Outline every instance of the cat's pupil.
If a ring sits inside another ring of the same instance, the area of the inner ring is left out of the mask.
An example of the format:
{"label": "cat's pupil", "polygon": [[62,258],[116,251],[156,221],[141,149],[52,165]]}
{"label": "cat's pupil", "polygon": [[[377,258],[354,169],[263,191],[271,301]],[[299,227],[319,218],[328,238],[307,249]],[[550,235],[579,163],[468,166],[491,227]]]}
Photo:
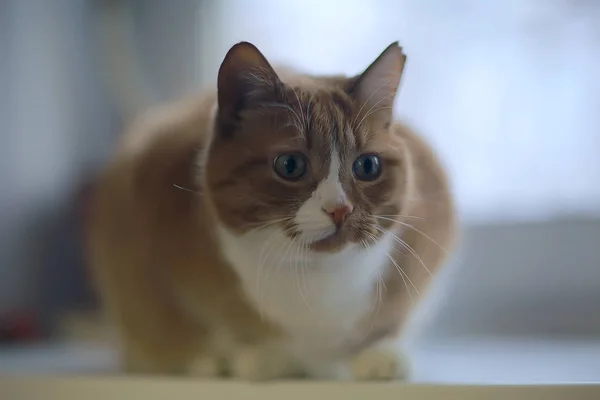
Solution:
{"label": "cat's pupil", "polygon": [[296,168],[296,162],[294,158],[290,157],[285,160],[284,162],[284,166],[287,173],[290,174],[294,172]]}
{"label": "cat's pupil", "polygon": [[287,180],[295,180],[301,178],[304,174],[306,172],[307,164],[305,157],[303,155],[295,154],[285,154],[275,158],[274,163],[274,168],[278,175],[283,178]]}
{"label": "cat's pupil", "polygon": [[372,171],[372,160],[369,158],[368,158],[364,161],[363,166],[364,172],[368,175],[370,175]]}
{"label": "cat's pupil", "polygon": [[379,156],[371,154],[372,155],[362,155],[357,158],[354,163],[353,168],[354,174],[357,179],[364,181],[372,181],[376,179],[380,176],[381,172],[381,161]]}

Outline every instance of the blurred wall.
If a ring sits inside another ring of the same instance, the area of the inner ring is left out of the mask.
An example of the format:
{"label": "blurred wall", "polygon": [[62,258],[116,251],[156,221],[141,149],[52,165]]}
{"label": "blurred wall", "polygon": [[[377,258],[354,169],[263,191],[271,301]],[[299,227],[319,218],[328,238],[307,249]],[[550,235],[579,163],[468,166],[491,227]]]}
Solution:
{"label": "blurred wall", "polygon": [[[82,202],[78,194],[106,160],[124,123],[134,116],[130,113],[152,103],[195,90],[195,76],[198,70],[196,22],[198,18],[198,1],[182,0],[174,4],[157,0],[116,2],[100,0],[89,1],[73,0],[40,1],[36,0],[7,0],[0,3],[0,180],[0,194],[0,313],[27,308],[49,312],[89,300],[89,288],[85,283],[80,232]],[[120,5],[133,12],[122,16],[135,39],[132,56],[140,55],[144,70],[128,76],[120,68],[128,62],[120,58],[119,47],[128,37],[105,35],[113,30],[115,19],[101,19]],[[123,83],[131,82],[126,88],[137,102],[131,109],[125,109],[112,82]]]}
{"label": "blurred wall", "polygon": [[[99,80],[95,50],[90,44],[93,38],[91,8],[89,3],[76,0],[39,1],[33,0],[9,0],[0,3],[0,29],[2,52],[0,59],[0,81],[2,85],[0,96],[0,108],[2,112],[0,140],[1,163],[0,222],[0,312],[15,308],[36,306],[40,302],[41,288],[49,282],[42,281],[42,275],[55,278],[79,272],[80,265],[72,261],[74,249],[65,252],[65,248],[75,246],[57,244],[61,239],[72,242],[78,232],[68,216],[76,207],[74,200],[78,187],[98,162],[104,159],[112,143],[110,134],[113,115]],[[53,274],[47,274],[50,265],[57,266]]]}
{"label": "blurred wall", "polygon": [[557,219],[546,221],[473,225],[465,228],[460,251],[441,275],[415,318],[415,334],[427,338],[477,336],[519,335],[557,337],[565,336],[600,337],[600,248],[598,244],[600,236],[600,219]]}

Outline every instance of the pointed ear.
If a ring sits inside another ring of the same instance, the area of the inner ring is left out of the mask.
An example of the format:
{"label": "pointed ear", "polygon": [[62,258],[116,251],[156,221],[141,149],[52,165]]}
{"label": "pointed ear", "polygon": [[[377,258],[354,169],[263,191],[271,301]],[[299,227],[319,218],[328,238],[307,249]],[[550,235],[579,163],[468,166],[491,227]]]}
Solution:
{"label": "pointed ear", "polygon": [[218,75],[218,96],[219,120],[224,123],[232,123],[238,121],[240,112],[252,102],[276,95],[278,89],[281,85],[279,78],[267,60],[255,46],[247,42],[240,42],[230,49],[220,67]]}
{"label": "pointed ear", "polygon": [[355,78],[349,92],[354,98],[359,108],[359,113],[358,118],[362,118],[376,115],[381,118],[385,119],[386,123],[391,121],[393,114],[393,105],[403,71],[406,60],[406,57],[398,43],[394,42],[385,49],[381,54],[362,74]]}

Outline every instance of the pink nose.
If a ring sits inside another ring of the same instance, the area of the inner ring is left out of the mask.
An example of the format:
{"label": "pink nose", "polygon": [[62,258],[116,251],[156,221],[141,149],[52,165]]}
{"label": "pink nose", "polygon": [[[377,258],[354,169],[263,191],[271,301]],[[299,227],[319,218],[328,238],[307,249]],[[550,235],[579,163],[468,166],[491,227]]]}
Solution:
{"label": "pink nose", "polygon": [[339,225],[344,222],[347,217],[353,210],[352,206],[347,204],[337,205],[333,207],[329,208],[323,208],[324,212],[329,215],[333,222],[337,225]]}

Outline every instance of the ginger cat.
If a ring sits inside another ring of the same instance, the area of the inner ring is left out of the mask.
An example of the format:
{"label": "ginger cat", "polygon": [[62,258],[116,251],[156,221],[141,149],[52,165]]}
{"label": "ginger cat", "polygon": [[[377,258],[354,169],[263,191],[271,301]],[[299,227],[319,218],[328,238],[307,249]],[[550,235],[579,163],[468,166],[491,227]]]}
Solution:
{"label": "ginger cat", "polygon": [[398,342],[403,325],[414,306],[410,290],[424,290],[452,247],[456,225],[453,202],[444,172],[430,148],[414,133],[393,119],[393,104],[407,57],[394,42],[361,74],[355,77],[302,75],[291,71],[277,73],[254,45],[244,42],[231,47],[219,69],[217,91],[149,112],[132,126],[101,179],[94,201],[90,241],[90,257],[95,280],[107,312],[117,329],[126,371],[138,373],[175,373],[207,377],[224,375],[253,380],[303,376],[318,379],[392,379],[405,377],[409,369]]}

